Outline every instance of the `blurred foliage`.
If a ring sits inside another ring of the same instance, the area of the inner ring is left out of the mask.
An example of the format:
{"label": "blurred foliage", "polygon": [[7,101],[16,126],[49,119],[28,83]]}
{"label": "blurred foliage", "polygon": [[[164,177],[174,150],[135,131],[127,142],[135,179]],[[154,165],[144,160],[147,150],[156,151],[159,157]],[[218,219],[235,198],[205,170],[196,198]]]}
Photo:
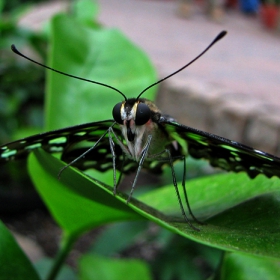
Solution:
{"label": "blurred foliage", "polygon": [[45,0],[1,0],[0,3],[0,7],[2,7],[3,12],[10,12],[15,10],[20,6],[24,5],[28,5],[37,4],[41,2],[45,2]]}
{"label": "blurred foliage", "polygon": [[[1,122],[0,135],[0,143],[4,143],[29,133],[19,131],[36,127],[43,128],[43,111],[44,89],[45,78],[44,75],[45,70],[25,60],[18,58],[10,49],[11,44],[15,44],[19,48],[28,48],[31,53],[36,53],[41,61],[44,61],[46,56],[46,49],[47,37],[42,33],[33,31],[29,29],[20,27],[18,21],[20,17],[26,9],[26,6],[19,5],[21,1],[3,1],[0,19],[0,81],[1,85],[0,92],[0,118]],[[17,7],[14,9],[5,8],[6,6],[11,7],[12,4]]]}
{"label": "blurred foliage", "polygon": [[[11,45],[14,44],[20,49],[24,49],[29,52],[32,56],[36,55],[38,60],[44,61],[46,56],[47,36],[41,32],[36,32],[30,29],[21,27],[18,23],[19,19],[28,9],[30,2],[1,0],[0,5],[0,82],[0,120],[1,124],[0,129],[0,144],[2,144],[41,131],[43,127],[43,111],[45,79],[45,70],[15,55],[11,50]],[[31,209],[41,203],[26,172],[26,160],[21,160],[1,167],[0,174],[1,187],[0,188],[0,212],[13,212],[25,209]]]}

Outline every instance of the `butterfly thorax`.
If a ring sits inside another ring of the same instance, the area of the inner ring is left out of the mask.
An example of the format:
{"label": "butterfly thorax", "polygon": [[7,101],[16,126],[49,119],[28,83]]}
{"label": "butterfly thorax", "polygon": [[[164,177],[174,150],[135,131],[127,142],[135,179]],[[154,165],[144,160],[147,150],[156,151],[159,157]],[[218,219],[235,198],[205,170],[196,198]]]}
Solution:
{"label": "butterfly thorax", "polygon": [[[122,124],[119,124],[121,128],[122,133],[127,145],[127,150],[123,152],[125,152],[129,158],[130,158],[138,162],[141,157],[144,148],[147,143],[149,136],[152,136],[148,153],[147,160],[153,158],[153,156],[162,152],[165,150],[165,146],[170,142],[168,136],[162,128],[158,123],[161,116],[161,113],[154,103],[146,99],[142,98],[138,100],[136,99],[129,99],[122,104],[121,111]],[[139,114],[143,104],[148,105],[146,106],[150,109],[146,112],[141,112],[144,114],[149,113],[147,120],[144,124],[139,124]]]}

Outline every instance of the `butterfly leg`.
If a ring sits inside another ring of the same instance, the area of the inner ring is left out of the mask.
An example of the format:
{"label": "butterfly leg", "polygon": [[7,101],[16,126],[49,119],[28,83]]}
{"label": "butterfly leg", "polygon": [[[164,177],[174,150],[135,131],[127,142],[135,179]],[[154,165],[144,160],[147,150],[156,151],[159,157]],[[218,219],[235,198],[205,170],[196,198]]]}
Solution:
{"label": "butterfly leg", "polygon": [[120,175],[118,178],[118,182],[116,179],[116,159],[115,148],[115,144],[112,137],[111,132],[110,130],[109,132],[109,140],[110,148],[112,156],[113,166],[113,181],[114,185],[113,194],[116,195],[118,184],[119,186],[122,176],[123,172],[123,168],[125,159],[125,157],[123,154],[124,159],[123,159],[121,168]]}
{"label": "butterfly leg", "polygon": [[95,143],[94,145],[87,150],[82,154],[73,160],[62,168],[60,170],[58,174],[58,179],[60,179],[62,172],[70,166],[71,166],[76,162],[82,158],[86,156],[86,154],[87,154],[95,148],[106,135],[106,134],[112,130],[112,128],[115,124],[114,122],[113,125],[107,130],[106,131]]}
{"label": "butterfly leg", "polygon": [[122,148],[122,152],[125,154],[130,152],[128,150],[122,142],[118,137],[114,131],[113,126],[111,127],[110,127],[108,131],[109,133],[109,138],[110,148],[112,153],[113,163],[113,175],[114,185],[113,194],[116,195],[117,190],[117,186],[118,186],[121,180],[123,167],[124,165],[125,157],[124,155],[124,159],[122,163],[121,172],[119,179],[118,177],[118,182],[116,182],[116,161],[115,148],[114,150],[115,144],[112,136],[114,136],[118,145]]}
{"label": "butterfly leg", "polygon": [[122,164],[120,170],[120,175],[119,175],[116,189],[117,189],[121,181],[123,174],[125,159],[126,161],[125,155],[126,154],[122,153],[123,157]]}
{"label": "butterfly leg", "polygon": [[110,150],[111,150],[113,165],[113,183],[114,185],[113,194],[116,195],[117,188],[116,177],[116,159],[115,148],[115,144],[112,138],[111,131],[111,129],[108,134],[109,138]]}
{"label": "butterfly leg", "polygon": [[128,204],[130,200],[134,191],[138,178],[139,175],[145,160],[148,154],[148,151],[151,143],[152,137],[152,135],[148,135],[146,144],[145,145],[142,151],[142,154],[140,158],[138,168],[132,185],[130,193],[127,200],[127,202]]}
{"label": "butterfly leg", "polygon": [[[173,184],[175,188],[175,190],[180,207],[182,215],[183,215],[184,219],[189,225],[192,228],[197,231],[199,231],[201,230],[192,225],[191,221],[188,218],[185,212],[182,201],[179,191],[174,168],[173,161],[170,151],[170,150],[167,149],[163,152],[166,152],[168,156],[170,166],[172,174],[173,182]],[[192,213],[192,212],[190,208],[185,187],[184,188],[184,195],[186,200],[187,206],[191,216],[193,217],[196,222],[197,220]],[[185,178],[185,173],[184,176]],[[183,179],[185,179],[184,177]]]}
{"label": "butterfly leg", "polygon": [[194,220],[199,224],[203,225],[204,223],[198,220],[194,215],[191,209],[187,194],[185,182],[186,182],[186,157],[184,156],[182,156],[184,170],[183,173],[183,177],[182,184],[185,200],[189,213]]}

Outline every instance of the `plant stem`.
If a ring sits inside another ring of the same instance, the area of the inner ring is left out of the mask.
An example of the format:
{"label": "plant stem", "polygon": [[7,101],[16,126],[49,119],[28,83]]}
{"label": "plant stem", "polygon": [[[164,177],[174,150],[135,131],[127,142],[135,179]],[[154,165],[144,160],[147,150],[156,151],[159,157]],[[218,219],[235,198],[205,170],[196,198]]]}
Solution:
{"label": "plant stem", "polygon": [[73,245],[76,240],[76,235],[72,235],[68,236],[64,236],[62,243],[61,241],[61,246],[59,251],[56,256],[52,267],[47,277],[46,276],[46,280],[54,280],[59,272],[66,258],[67,258],[68,254],[72,248]]}

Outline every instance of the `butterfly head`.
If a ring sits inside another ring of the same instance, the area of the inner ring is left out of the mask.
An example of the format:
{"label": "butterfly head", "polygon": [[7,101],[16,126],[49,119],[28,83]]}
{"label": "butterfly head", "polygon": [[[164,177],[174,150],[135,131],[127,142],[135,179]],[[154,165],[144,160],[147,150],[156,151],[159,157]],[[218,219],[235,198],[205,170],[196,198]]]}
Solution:
{"label": "butterfly head", "polygon": [[145,131],[151,130],[155,122],[157,122],[161,114],[159,110],[154,103],[144,98],[131,98],[119,103],[114,106],[113,111],[113,117],[115,121],[123,127],[124,131],[123,133],[127,136],[127,140],[131,142],[134,141],[135,136],[141,134]]}
{"label": "butterfly head", "polygon": [[133,98],[119,103],[114,106],[113,111],[113,117],[116,122],[120,124],[124,124],[127,122],[132,122],[136,124],[134,125],[140,126],[145,124],[150,120],[151,116],[151,111],[149,107],[145,102],[145,99],[137,99]]}

